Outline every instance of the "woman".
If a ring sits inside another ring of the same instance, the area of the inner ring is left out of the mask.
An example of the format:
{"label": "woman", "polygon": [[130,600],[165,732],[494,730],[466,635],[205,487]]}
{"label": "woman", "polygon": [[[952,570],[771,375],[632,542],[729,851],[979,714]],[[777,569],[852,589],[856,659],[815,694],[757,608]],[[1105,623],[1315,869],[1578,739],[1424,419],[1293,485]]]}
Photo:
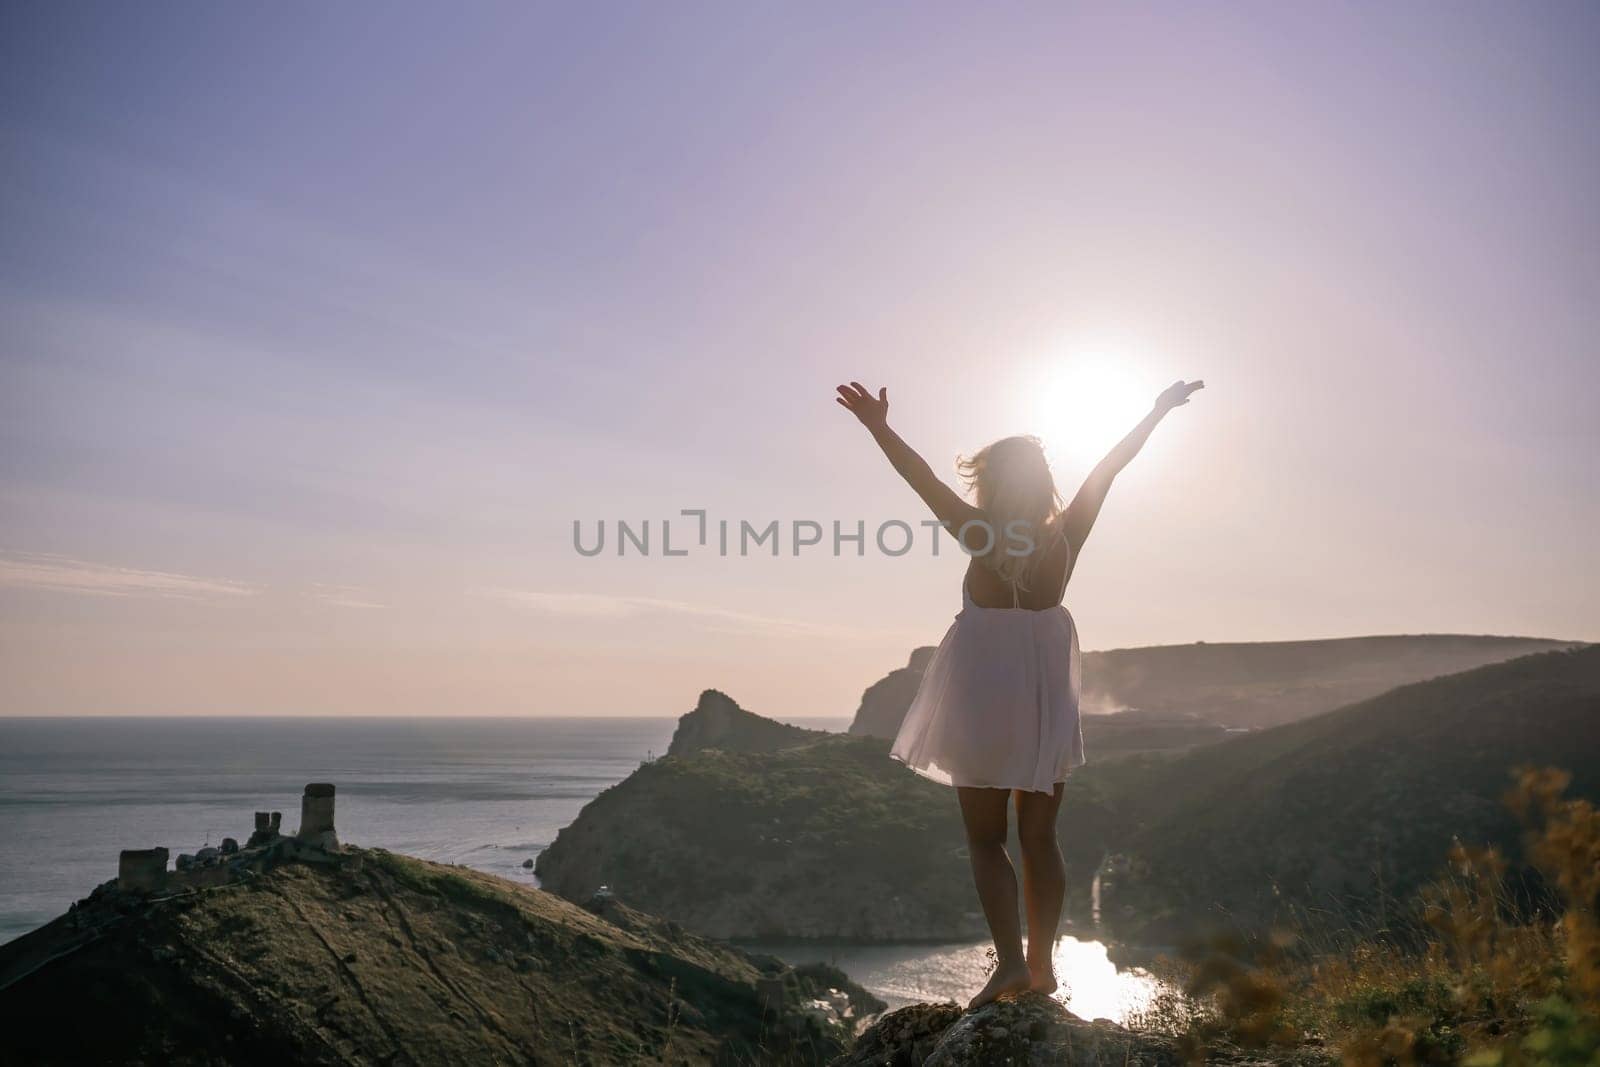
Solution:
{"label": "woman", "polygon": [[[965,502],[887,425],[887,390],[874,397],[858,383],[838,387],[838,399],[870,432],[888,459],[971,557],[963,583],[963,606],[929,664],[890,753],[917,773],[957,789],[977,891],[995,944],[997,968],[968,1008],[1026,988],[1049,994],[1057,988],[1052,955],[1065,889],[1064,865],[1055,832],[1065,776],[1085,761],[1079,715],[1079,652],[1074,620],[1061,603],[1068,580],[1115,476],[1133,459],[1162,418],[1204,384],[1178,381],[1159,395],[1151,412],[1097,465],[1064,511],[1039,442],[1034,437],[1005,437],[958,464],[977,505]],[[1010,799],[1015,798],[1029,938],[1025,955],[1019,921],[1017,879],[1005,847]]]}

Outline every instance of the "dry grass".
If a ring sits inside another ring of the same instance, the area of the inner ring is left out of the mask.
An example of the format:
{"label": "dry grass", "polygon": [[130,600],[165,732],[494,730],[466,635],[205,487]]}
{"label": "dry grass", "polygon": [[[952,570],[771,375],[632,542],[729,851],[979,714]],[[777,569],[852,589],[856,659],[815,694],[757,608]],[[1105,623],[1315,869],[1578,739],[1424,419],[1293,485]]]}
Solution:
{"label": "dry grass", "polygon": [[1220,1040],[1253,1047],[1325,1047],[1350,1067],[1407,1067],[1428,1064],[1464,1064],[1472,1067],[1595,1067],[1600,1063],[1600,814],[1590,802],[1565,796],[1569,776],[1558,770],[1521,769],[1506,800],[1526,829],[1526,856],[1544,883],[1543,897],[1530,893],[1524,880],[1508,878],[1506,861],[1493,850],[1452,847],[1444,875],[1424,891],[1408,922],[1365,936],[1305,928],[1252,941],[1213,939],[1171,965],[1185,992],[1158,1001],[1134,1025],[1181,1035],[1196,1063]]}

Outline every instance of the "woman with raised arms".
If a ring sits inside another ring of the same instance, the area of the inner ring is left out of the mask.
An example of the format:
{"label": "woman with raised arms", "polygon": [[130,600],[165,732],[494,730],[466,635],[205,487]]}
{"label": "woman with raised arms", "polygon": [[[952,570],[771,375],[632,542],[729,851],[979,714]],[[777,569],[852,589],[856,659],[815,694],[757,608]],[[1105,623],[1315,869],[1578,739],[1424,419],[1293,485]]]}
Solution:
{"label": "woman with raised arms", "polygon": [[[995,945],[997,967],[969,1008],[1029,988],[1049,995],[1057,988],[1052,959],[1065,890],[1064,864],[1055,832],[1064,779],[1085,760],[1079,712],[1080,658],[1075,622],[1062,603],[1068,580],[1116,475],[1135,457],[1158,423],[1204,384],[1178,381],[1159,395],[1150,413],[1097,465],[1064,509],[1039,440],[1025,436],[1003,438],[958,463],[975,503],[962,499],[888,424],[888,390],[873,394],[856,381],[838,388],[837,400],[866,427],[890,462],[970,556],[962,586],[963,605],[930,662],[890,753],[923,777],[957,788],[976,886]],[[1006,849],[1009,804],[1015,801],[1029,944],[1023,949],[1016,875]]]}

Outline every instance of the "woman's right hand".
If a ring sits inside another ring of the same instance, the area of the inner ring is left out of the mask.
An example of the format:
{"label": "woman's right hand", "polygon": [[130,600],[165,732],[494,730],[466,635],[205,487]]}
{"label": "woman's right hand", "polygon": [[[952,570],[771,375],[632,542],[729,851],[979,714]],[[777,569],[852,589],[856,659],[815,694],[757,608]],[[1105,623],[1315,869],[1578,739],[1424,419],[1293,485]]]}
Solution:
{"label": "woman's right hand", "polygon": [[886,425],[888,407],[887,388],[880,388],[876,399],[858,382],[851,382],[849,386],[841,385],[836,388],[840,395],[834,400],[853,414],[863,425],[870,429],[880,428]]}

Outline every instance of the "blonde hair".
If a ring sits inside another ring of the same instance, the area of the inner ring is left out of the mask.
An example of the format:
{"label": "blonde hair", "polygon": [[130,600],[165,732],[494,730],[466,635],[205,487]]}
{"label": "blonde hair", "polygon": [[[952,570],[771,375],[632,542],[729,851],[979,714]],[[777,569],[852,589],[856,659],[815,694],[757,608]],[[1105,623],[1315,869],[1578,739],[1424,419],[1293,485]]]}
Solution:
{"label": "blonde hair", "polygon": [[[993,549],[982,560],[1004,580],[1027,589],[1025,577],[1040,547],[1045,525],[1057,516],[1063,507],[1040,441],[1029,434],[1000,439],[968,457],[958,458],[957,469],[969,489],[975,491],[977,505],[986,515],[994,534]],[[1014,555],[1017,542],[1007,537],[1015,522],[1025,523],[1026,536],[1033,540],[1033,553]]]}

